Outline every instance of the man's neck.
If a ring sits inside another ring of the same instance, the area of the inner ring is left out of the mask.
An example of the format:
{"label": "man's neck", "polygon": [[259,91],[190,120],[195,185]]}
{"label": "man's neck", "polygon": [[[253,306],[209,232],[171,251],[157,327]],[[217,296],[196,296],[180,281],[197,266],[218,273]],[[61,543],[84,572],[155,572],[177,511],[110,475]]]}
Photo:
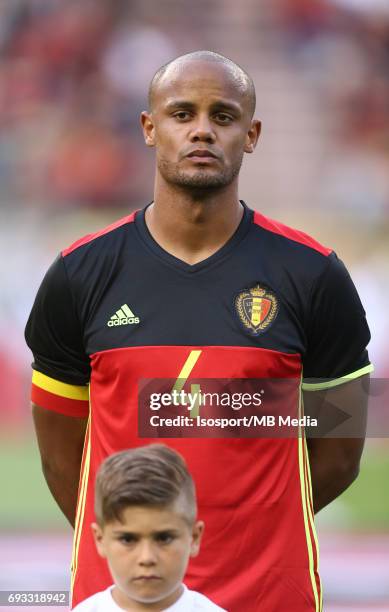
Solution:
{"label": "man's neck", "polygon": [[166,251],[185,262],[192,265],[209,257],[220,249],[234,233],[238,226],[243,215],[243,208],[238,198],[237,184],[233,184],[222,190],[205,190],[191,191],[165,185],[163,189],[156,188],[153,204],[148,207],[145,218],[148,229],[156,242]]}

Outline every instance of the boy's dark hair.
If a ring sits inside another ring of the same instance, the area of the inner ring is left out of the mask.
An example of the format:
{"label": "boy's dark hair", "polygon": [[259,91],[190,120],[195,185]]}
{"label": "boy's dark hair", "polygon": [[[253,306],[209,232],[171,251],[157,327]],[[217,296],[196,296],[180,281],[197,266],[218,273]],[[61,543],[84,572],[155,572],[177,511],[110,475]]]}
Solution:
{"label": "boy's dark hair", "polygon": [[172,504],[180,497],[184,499],[185,514],[184,518],[191,524],[195,521],[197,509],[194,484],[183,457],[175,451],[162,444],[153,444],[133,449],[121,451],[110,456],[102,463],[97,473],[95,491],[95,512],[97,523],[101,526],[114,520],[121,520],[121,514],[126,507],[138,505],[154,507],[159,506],[163,507]]}

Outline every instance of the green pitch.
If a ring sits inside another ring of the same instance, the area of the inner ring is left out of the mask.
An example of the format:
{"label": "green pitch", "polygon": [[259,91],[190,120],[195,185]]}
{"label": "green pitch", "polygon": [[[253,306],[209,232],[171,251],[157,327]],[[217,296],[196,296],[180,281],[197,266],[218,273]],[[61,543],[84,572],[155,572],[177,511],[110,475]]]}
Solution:
{"label": "green pitch", "polygon": [[1,493],[0,516],[0,530],[24,530],[29,531],[33,529],[56,530],[66,528],[67,522],[53,500],[42,475],[39,454],[34,440],[28,439],[24,441],[18,441],[2,437],[0,437],[0,473]]}

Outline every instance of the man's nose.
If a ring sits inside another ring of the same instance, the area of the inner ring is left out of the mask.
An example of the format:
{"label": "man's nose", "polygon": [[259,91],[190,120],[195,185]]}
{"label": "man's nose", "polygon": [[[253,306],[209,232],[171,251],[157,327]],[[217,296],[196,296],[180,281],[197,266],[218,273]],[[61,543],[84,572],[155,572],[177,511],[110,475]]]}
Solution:
{"label": "man's nose", "polygon": [[146,566],[152,566],[156,564],[157,560],[156,548],[153,542],[148,541],[144,540],[146,541],[139,543],[138,554],[138,561],[139,565]]}
{"label": "man's nose", "polygon": [[194,142],[203,141],[211,143],[215,141],[215,135],[212,123],[210,119],[207,115],[199,115],[194,123],[190,136],[191,141]]}

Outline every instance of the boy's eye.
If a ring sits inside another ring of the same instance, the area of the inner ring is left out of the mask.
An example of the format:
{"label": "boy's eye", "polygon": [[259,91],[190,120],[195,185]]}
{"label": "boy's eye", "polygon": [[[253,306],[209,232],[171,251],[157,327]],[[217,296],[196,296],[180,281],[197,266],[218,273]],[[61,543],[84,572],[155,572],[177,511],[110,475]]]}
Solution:
{"label": "boy's eye", "polygon": [[132,544],[136,542],[136,537],[130,534],[125,534],[119,537],[119,541],[126,544]]}
{"label": "boy's eye", "polygon": [[167,544],[171,543],[174,539],[174,535],[170,533],[161,533],[156,536],[156,541],[161,544]]}

